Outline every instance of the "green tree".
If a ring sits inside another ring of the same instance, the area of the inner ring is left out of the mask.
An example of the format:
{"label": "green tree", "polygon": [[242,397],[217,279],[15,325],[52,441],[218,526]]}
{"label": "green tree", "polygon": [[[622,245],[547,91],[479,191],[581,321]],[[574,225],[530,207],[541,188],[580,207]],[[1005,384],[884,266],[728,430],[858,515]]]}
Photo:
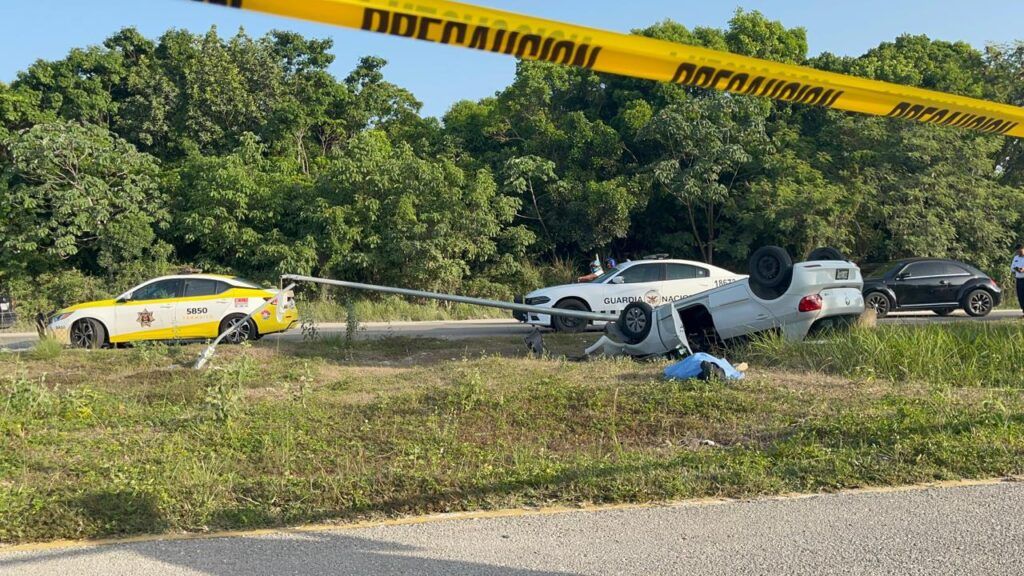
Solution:
{"label": "green tree", "polygon": [[232,154],[220,157],[189,156],[176,171],[169,186],[173,216],[172,234],[184,257],[212,270],[235,270],[254,277],[271,280],[284,273],[310,274],[315,270],[317,243],[313,238],[299,235],[297,222],[304,188],[311,184],[286,163],[270,161],[264,157],[265,148],[255,135],[245,134],[240,145]]}
{"label": "green tree", "polygon": [[5,266],[18,266],[30,272],[45,270],[64,260],[84,270],[117,275],[129,261],[144,259],[163,262],[169,254],[169,247],[156,239],[155,229],[167,221],[167,213],[157,185],[158,164],[154,159],[98,126],[83,126],[68,122],[43,123],[8,138],[4,144],[10,155],[10,164],[5,167],[1,178],[6,191],[0,199],[0,235]]}
{"label": "green tree", "polygon": [[520,206],[518,200],[500,194],[491,174],[486,169],[467,174],[450,159],[427,160],[417,157],[409,145],[393,145],[382,131],[368,131],[357,136],[346,146],[346,153],[321,175],[315,193],[305,204],[304,219],[322,247],[320,269],[335,276],[430,289],[458,289],[473,271],[483,272],[488,265],[500,260],[499,247],[521,253],[531,236],[507,228]]}
{"label": "green tree", "polygon": [[770,145],[765,129],[768,107],[767,102],[719,93],[707,92],[666,107],[653,117],[645,129],[646,137],[661,146],[660,156],[648,169],[654,185],[678,201],[682,214],[689,227],[690,240],[695,243],[703,260],[713,264],[720,233],[720,210],[739,189],[746,186],[755,167],[751,166],[755,154]]}

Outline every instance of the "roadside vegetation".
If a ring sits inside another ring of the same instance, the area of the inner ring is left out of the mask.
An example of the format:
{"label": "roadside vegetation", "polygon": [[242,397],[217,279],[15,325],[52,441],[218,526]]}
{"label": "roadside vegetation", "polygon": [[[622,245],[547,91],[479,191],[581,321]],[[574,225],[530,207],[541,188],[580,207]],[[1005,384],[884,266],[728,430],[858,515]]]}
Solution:
{"label": "roadside vegetation", "polygon": [[[752,364],[747,378],[739,382],[663,381],[664,364],[611,360],[582,363],[566,360],[597,335],[548,336],[551,357],[527,358],[519,337],[461,341],[395,338],[355,342],[338,339],[222,348],[207,371],[187,369],[199,347],[152,345],[120,350],[0,354],[0,541],[4,543],[174,531],[202,531],[350,520],[430,512],[566,503],[651,501],[708,496],[737,497],[1024,474],[1024,381],[1019,370],[975,367],[973,358],[986,358],[1001,368],[1020,356],[1017,342],[1024,340],[1024,327],[1004,323],[981,332],[955,329],[946,338],[930,328],[880,329],[796,347],[766,340],[730,353]],[[948,374],[928,367],[931,360],[950,366]]]}
{"label": "roadside vegetation", "polygon": [[889,324],[871,328],[857,328],[847,334],[796,344],[776,337],[756,339],[745,351],[751,360],[765,366],[817,372],[867,380],[884,380],[892,382],[916,381],[936,386],[1024,388],[1024,370],[1020,364],[1024,354],[1024,323],[1017,321],[1001,322],[964,322],[915,326]]}
{"label": "roadside vegetation", "polygon": [[[465,304],[445,304],[434,302],[413,302],[395,295],[376,299],[359,299],[353,301],[353,312],[360,322],[436,321],[448,321],[482,319],[511,318],[509,311]],[[346,322],[349,312],[349,305],[333,300],[313,300],[299,303],[302,316],[321,322]]]}

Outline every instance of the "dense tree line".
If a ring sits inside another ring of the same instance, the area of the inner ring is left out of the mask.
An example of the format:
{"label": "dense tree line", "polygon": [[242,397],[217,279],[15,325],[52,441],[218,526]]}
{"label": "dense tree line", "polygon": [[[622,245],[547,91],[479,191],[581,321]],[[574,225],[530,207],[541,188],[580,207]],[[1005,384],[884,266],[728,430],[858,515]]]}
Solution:
{"label": "dense tree line", "polygon": [[[750,250],[765,243],[782,244],[798,255],[820,245],[837,246],[864,263],[912,255],[957,257],[1000,272],[1010,245],[1024,235],[1024,149],[1018,140],[613,76],[537,62],[520,62],[513,83],[492,97],[455,103],[441,119],[423,118],[414,94],[385,80],[383,59],[367,56],[342,80],[329,74],[331,42],[278,31],[256,40],[241,32],[230,38],[173,30],[154,41],[126,28],[98,46],[74,50],[60,61],[38,61],[8,85],[0,84],[0,282],[49,304],[116,290],[184,263],[269,280],[286,271],[504,297],[544,282],[546,269],[603,253],[623,258],[661,251],[740,269]],[[805,34],[751,12],[737,12],[726,30],[686,27],[667,20],[637,34],[1024,106],[1024,45],[976,47],[905,35],[856,57],[808,56]]]}

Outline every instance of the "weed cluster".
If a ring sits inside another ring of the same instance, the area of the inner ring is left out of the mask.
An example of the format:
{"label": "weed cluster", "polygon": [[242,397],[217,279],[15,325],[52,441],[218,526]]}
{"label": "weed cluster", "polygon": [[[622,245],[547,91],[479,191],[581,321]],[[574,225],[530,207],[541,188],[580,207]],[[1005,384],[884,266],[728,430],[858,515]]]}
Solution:
{"label": "weed cluster", "polygon": [[793,343],[778,337],[765,337],[753,341],[744,352],[749,359],[762,365],[823,372],[862,379],[882,379],[893,382],[909,381],[947,386],[994,387],[1024,388],[1024,325],[1004,322],[978,322],[920,326],[882,326],[872,329],[854,329],[848,333],[830,336],[822,340]]}

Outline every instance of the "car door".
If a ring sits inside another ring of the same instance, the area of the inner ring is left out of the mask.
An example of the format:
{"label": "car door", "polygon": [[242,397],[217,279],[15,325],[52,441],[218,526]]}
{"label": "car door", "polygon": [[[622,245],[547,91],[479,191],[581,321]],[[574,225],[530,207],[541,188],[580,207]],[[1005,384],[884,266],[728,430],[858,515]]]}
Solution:
{"label": "car door", "polygon": [[[235,304],[234,299],[225,296],[230,287],[226,282],[207,278],[185,278],[184,282],[183,295],[175,304],[175,320],[180,338],[186,339],[215,338],[219,330],[220,321]],[[240,303],[242,307],[247,307],[248,303],[246,298],[244,303]]]}
{"label": "car door", "polygon": [[121,342],[139,340],[164,340],[176,338],[175,323],[175,300],[180,294],[183,282],[179,279],[166,279],[149,283],[134,290],[128,299],[118,301],[115,305],[115,318],[116,334],[111,334],[111,342]]}
{"label": "car door", "polygon": [[938,282],[933,289],[931,302],[940,304],[947,303],[955,303],[962,287],[973,275],[962,267],[952,262],[941,262],[941,269],[942,274],[937,278]]}
{"label": "car door", "polygon": [[707,290],[715,286],[710,276],[710,271],[706,268],[694,265],[679,263],[666,263],[666,276],[663,291],[663,295],[672,301]]}
{"label": "car door", "polygon": [[918,305],[926,298],[929,290],[927,280],[924,276],[924,261],[906,265],[903,269],[897,272],[894,278],[892,288],[897,300],[897,305],[901,307]]}
{"label": "car door", "polygon": [[664,275],[664,264],[659,262],[636,264],[625,269],[616,276],[611,278],[607,284],[606,299],[613,313],[618,313],[629,303],[635,301],[643,301],[655,307],[661,304],[663,296],[660,289]]}
{"label": "car door", "polygon": [[941,262],[923,261],[908,264],[902,271],[898,272],[894,280],[893,289],[896,295],[898,306],[903,307],[912,307],[926,305],[934,301],[934,291],[938,284],[942,271]]}
{"label": "car door", "polygon": [[770,309],[751,292],[748,281],[731,283],[708,294],[708,306],[716,328],[721,338],[728,339],[747,334],[759,332],[778,327],[778,322]]}

